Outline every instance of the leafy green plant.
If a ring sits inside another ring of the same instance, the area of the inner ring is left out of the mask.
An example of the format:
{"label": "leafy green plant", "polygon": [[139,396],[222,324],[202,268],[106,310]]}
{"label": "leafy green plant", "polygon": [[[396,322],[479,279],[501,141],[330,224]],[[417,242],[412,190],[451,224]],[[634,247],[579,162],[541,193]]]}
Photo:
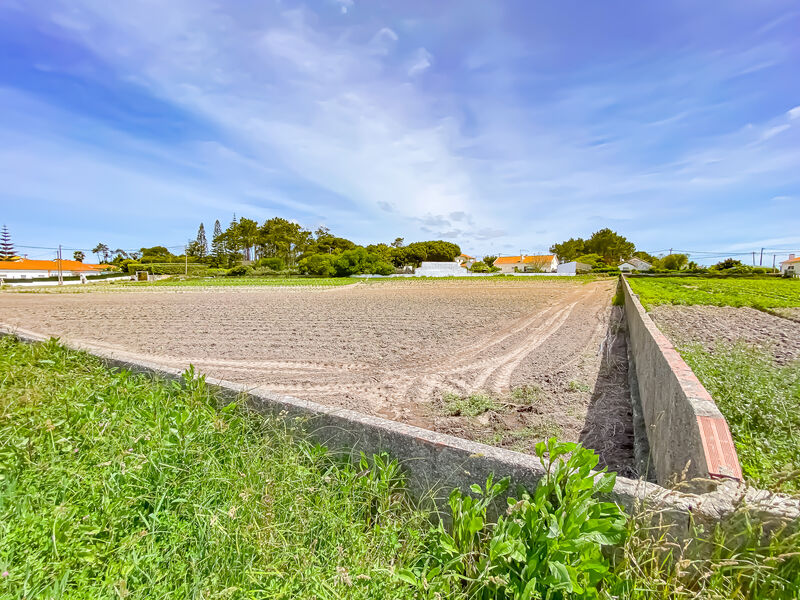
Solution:
{"label": "leafy green plant", "polygon": [[495,484],[490,476],[484,489],[472,485],[473,497],[456,490],[450,496],[452,523],[449,533],[441,523],[431,542],[427,556],[417,567],[401,571],[397,576],[416,588],[420,595],[427,598],[449,597],[455,593],[478,599],[525,600],[535,598],[563,599],[570,598],[583,599],[598,598],[604,585],[618,584],[618,580],[612,572],[610,563],[603,553],[603,547],[621,544],[626,535],[626,516],[617,504],[600,500],[598,495],[610,493],[614,486],[616,474],[592,471],[599,464],[597,455],[579,444],[558,442],[553,438],[536,445],[535,451],[547,471],[532,495],[523,490],[518,498],[507,498],[508,510],[493,526],[486,519],[488,506],[508,488],[507,479]]}
{"label": "leafy green plant", "polygon": [[493,397],[487,394],[473,394],[465,396],[450,392],[443,395],[445,413],[451,416],[467,416],[472,417],[480,415],[490,410],[496,410],[499,406]]}
{"label": "leafy green plant", "polygon": [[696,276],[686,277],[631,277],[627,280],[645,308],[663,304],[689,305],[746,306],[761,310],[783,307],[800,307],[800,280],[770,277],[752,278],[712,278]]}

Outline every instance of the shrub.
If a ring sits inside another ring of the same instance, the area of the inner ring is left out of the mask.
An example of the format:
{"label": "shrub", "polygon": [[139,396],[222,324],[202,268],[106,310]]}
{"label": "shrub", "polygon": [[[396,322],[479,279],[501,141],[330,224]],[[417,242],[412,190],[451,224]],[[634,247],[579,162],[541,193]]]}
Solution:
{"label": "shrub", "polygon": [[266,257],[258,260],[254,266],[257,268],[260,267],[265,267],[270,269],[275,272],[283,271],[286,267],[285,263],[282,258],[278,257]]}
{"label": "shrub", "polygon": [[245,276],[253,274],[253,268],[249,266],[241,265],[232,268],[227,271],[226,276]]}
{"label": "shrub", "polygon": [[336,271],[333,265],[333,255],[329,254],[315,254],[299,260],[298,268],[301,274],[313,275],[321,277],[330,277],[334,275]]}
{"label": "shrub", "polygon": [[469,271],[475,273],[485,273],[490,272],[490,267],[485,263],[481,261],[477,261],[469,267]]}

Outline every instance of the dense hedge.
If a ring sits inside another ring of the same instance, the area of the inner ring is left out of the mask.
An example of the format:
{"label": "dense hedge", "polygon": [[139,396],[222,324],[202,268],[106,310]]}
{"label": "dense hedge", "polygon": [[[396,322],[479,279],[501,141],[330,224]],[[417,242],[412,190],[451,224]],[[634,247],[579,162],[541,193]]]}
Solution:
{"label": "dense hedge", "polygon": [[[185,263],[140,263],[132,262],[127,264],[128,273],[133,274],[137,271],[146,271],[152,274],[162,274],[173,275],[186,274],[187,267]],[[209,269],[208,265],[197,263],[188,263],[188,275],[206,275]]]}

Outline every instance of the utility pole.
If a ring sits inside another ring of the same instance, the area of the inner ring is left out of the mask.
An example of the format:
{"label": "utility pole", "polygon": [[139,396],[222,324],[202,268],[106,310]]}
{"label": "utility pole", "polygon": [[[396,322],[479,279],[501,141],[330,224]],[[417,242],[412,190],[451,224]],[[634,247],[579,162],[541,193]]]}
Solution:
{"label": "utility pole", "polygon": [[669,255],[673,254],[672,253],[672,248],[670,248],[669,251]]}
{"label": "utility pole", "polygon": [[776,266],[776,256],[777,255],[773,254],[773,271],[775,270]]}
{"label": "utility pole", "polygon": [[188,248],[189,247],[185,246],[185,275],[188,276]]}
{"label": "utility pole", "polygon": [[755,252],[752,252],[752,265],[755,266]]}
{"label": "utility pole", "polygon": [[61,244],[59,244],[58,251],[58,285],[63,285],[63,281],[62,262],[61,264],[62,256],[62,249]]}
{"label": "utility pole", "polygon": [[763,257],[764,249],[762,246],[761,251],[759,263],[759,266],[763,266]]}

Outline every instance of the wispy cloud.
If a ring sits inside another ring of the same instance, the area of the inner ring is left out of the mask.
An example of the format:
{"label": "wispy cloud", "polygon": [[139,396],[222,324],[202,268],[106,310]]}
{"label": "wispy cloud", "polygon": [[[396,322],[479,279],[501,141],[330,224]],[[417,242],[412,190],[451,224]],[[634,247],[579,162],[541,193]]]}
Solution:
{"label": "wispy cloud", "polygon": [[[105,195],[123,196],[130,203],[170,204],[170,225],[153,235],[176,236],[202,215],[245,213],[260,217],[278,213],[313,226],[323,221],[339,233],[367,243],[404,234],[407,239],[436,235],[457,241],[474,253],[500,247],[539,247],[613,223],[646,248],[700,240],[717,246],[741,239],[780,239],[784,228],[800,226],[796,212],[779,221],[752,204],[800,194],[800,129],[798,125],[800,90],[788,76],[798,57],[796,44],[784,32],[783,15],[766,9],[755,21],[753,11],[731,12],[728,32],[719,32],[705,8],[684,13],[645,6],[605,24],[616,33],[601,41],[592,38],[598,20],[612,16],[592,12],[571,21],[555,6],[537,11],[534,32],[522,26],[534,17],[526,5],[471,5],[452,12],[439,5],[409,3],[380,8],[350,0],[332,0],[314,10],[290,1],[254,8],[246,3],[176,0],[158,7],[134,1],[123,6],[84,0],[54,2],[5,7],[8,26],[7,78],[0,100],[5,116],[1,170],[12,180],[12,193],[32,205],[56,202],[88,207]],[[625,34],[626,27],[662,22],[675,36]],[[685,34],[705,23],[707,37]],[[762,23],[761,32],[751,33],[751,22]]]}

